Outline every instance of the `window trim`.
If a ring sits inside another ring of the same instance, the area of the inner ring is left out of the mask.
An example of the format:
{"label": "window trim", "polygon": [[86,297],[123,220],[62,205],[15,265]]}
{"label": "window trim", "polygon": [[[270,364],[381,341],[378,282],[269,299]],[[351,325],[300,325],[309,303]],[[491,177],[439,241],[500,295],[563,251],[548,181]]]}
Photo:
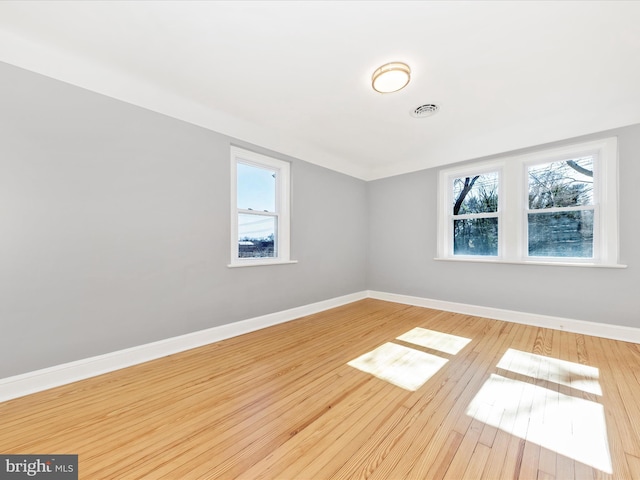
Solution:
{"label": "window trim", "polygon": [[[442,169],[439,174],[438,193],[438,231],[436,260],[442,260],[520,264],[609,267],[626,267],[619,262],[618,213],[618,170],[617,137],[608,138],[537,151],[522,155],[501,157],[490,160],[467,163],[451,168]],[[593,258],[561,257],[540,257],[528,255],[527,238],[528,178],[526,173],[528,165],[552,162],[587,155],[596,155],[594,166],[600,178],[594,186],[594,211],[596,215],[594,222],[594,254]],[[499,212],[498,221],[499,243],[497,256],[465,256],[453,254],[453,233],[449,227],[452,216],[452,181],[456,178],[484,173],[490,171],[499,171]]]}
{"label": "window trim", "polygon": [[[296,263],[290,259],[290,190],[291,186],[290,173],[290,162],[284,161],[235,146],[231,146],[230,150],[231,162],[231,176],[230,189],[231,199],[230,220],[231,230],[230,255],[231,261],[228,267],[244,267]],[[275,212],[269,212],[269,216],[276,216],[276,230],[275,235],[276,257],[252,258],[242,258],[238,256],[238,215],[246,212],[237,206],[237,168],[239,163],[277,171],[275,195]]]}

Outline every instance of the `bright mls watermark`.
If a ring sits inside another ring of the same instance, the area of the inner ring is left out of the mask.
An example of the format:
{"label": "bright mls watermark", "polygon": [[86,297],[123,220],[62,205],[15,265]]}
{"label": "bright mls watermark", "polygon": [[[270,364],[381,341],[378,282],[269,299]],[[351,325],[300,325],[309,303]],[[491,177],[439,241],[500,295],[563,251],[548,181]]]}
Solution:
{"label": "bright mls watermark", "polygon": [[0,480],[36,479],[55,480],[78,480],[78,455],[6,455],[0,454]]}

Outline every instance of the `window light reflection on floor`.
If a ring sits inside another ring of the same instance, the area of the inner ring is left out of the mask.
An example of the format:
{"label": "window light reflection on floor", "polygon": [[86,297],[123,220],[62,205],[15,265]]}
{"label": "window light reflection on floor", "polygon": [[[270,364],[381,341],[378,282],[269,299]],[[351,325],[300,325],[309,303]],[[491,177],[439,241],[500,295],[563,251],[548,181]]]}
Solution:
{"label": "window light reflection on floor", "polygon": [[597,395],[602,395],[602,391],[599,383],[599,370],[595,367],[534,354],[509,348],[496,367],[527,376],[537,377],[528,373],[533,370],[538,371],[544,371],[548,381]]}
{"label": "window light reflection on floor", "polygon": [[[392,384],[410,391],[415,391],[423,385],[439,370],[447,363],[449,359],[396,343],[388,342],[348,363],[348,365],[375,376]],[[471,341],[470,339],[417,327],[400,336],[396,339],[409,343],[441,352],[446,356],[455,355]]]}
{"label": "window light reflection on floor", "polygon": [[448,354],[455,355],[471,341],[471,339],[427,329],[417,327],[396,338],[403,341],[424,347],[440,351]]}
{"label": "window light reflection on floor", "polygon": [[[586,392],[601,395],[597,368],[510,349],[498,363],[498,367],[513,373],[522,379],[509,378],[496,374],[491,374],[469,405],[466,414],[477,420],[564,456],[610,474],[612,469],[603,404],[585,399],[580,391],[572,396],[566,386]],[[540,380],[547,382],[542,387]]]}
{"label": "window light reflection on floor", "polygon": [[392,384],[407,390],[414,391],[418,389],[442,367],[449,361],[443,358],[397,344],[391,343],[386,343],[350,362],[348,365],[375,376]]}

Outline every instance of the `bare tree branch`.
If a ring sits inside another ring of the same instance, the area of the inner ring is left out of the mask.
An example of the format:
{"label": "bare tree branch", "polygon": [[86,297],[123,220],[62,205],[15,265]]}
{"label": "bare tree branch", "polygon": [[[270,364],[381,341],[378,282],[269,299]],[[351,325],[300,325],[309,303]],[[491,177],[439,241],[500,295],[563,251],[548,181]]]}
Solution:
{"label": "bare tree branch", "polygon": [[471,180],[470,177],[466,177],[465,180],[464,186],[457,199],[454,205],[453,214],[456,215],[458,214],[464,200],[466,196],[472,188],[475,182],[476,182],[480,175],[476,175]]}
{"label": "bare tree branch", "polygon": [[593,171],[586,169],[583,167],[579,165],[573,160],[567,160],[566,163],[568,165],[576,171],[586,176],[593,177]]}

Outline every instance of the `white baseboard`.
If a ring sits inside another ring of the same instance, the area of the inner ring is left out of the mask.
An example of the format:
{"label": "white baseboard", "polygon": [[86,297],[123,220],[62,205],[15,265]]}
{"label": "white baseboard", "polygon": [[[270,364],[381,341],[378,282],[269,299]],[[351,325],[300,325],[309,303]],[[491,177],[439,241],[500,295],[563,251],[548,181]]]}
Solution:
{"label": "white baseboard", "polygon": [[316,313],[367,298],[367,292],[363,291],[291,309],[219,326],[122,350],[59,365],[15,376],[0,379],[0,402],[23,396],[131,366],[215,342]]}
{"label": "white baseboard", "polygon": [[479,306],[404,295],[373,291],[368,291],[368,297],[370,298],[452,312],[541,327],[581,334],[635,343],[640,343],[640,328],[630,327],[557,317]]}
{"label": "white baseboard", "polygon": [[23,396],[117,370],[264,328],[299,318],[367,298],[375,299],[471,315],[529,325],[636,343],[640,343],[640,329],[636,328],[548,316],[411,296],[374,291],[363,291],[287,310],[215,327],[122,350],[59,365],[11,377],[0,379],[0,402]]}

